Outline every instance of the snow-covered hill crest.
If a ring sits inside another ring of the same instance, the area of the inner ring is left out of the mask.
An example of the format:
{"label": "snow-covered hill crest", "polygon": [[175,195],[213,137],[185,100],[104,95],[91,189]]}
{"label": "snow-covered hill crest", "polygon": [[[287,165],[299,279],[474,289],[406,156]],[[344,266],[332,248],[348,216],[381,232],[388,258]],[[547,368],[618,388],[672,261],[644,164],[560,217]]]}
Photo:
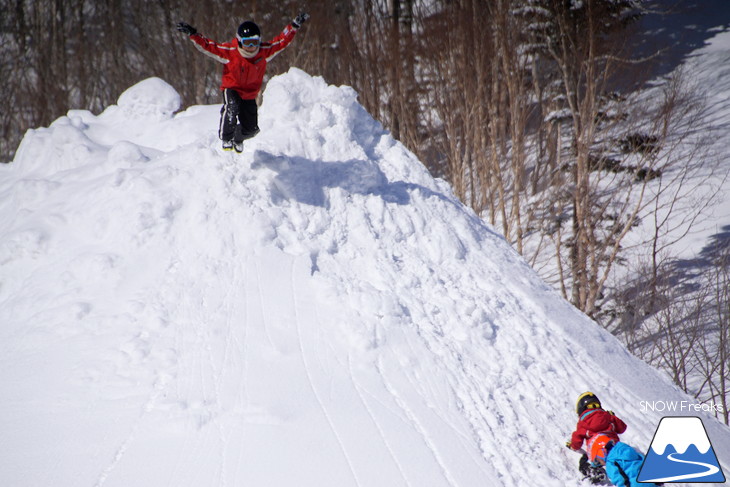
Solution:
{"label": "snow-covered hill crest", "polygon": [[[100,116],[74,110],[48,127],[28,132],[12,164],[0,168],[0,380],[8,400],[0,403],[0,482],[4,485],[108,486],[149,485],[394,486],[579,485],[575,455],[561,446],[574,426],[573,400],[584,390],[593,390],[630,425],[624,440],[645,450],[661,416],[640,410],[640,400],[687,401],[666,379],[625,352],[621,345],[552,292],[501,237],[463,205],[357,103],[356,93],[293,69],[269,82],[260,111],[262,132],[238,155],[221,152],[217,138],[218,106],[196,106],[176,114],[180,96],[163,80],[151,79],[134,86]],[[711,440],[723,464],[730,460],[730,436],[725,428],[706,419]]]}

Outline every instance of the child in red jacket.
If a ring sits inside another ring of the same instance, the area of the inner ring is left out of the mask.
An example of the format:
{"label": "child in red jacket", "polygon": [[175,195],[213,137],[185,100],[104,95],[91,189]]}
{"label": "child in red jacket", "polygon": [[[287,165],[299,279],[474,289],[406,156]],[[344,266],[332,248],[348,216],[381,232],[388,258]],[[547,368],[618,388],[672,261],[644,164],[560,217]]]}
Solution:
{"label": "child in red jacket", "polygon": [[590,452],[593,439],[599,434],[605,435],[616,443],[620,441],[619,435],[626,431],[627,425],[619,418],[611,412],[603,410],[597,397],[592,392],[586,392],[578,398],[576,409],[579,419],[575,430],[572,434],[569,444],[570,448],[577,451],[581,449],[585,440],[586,442],[586,450]]}
{"label": "child in red jacket", "polygon": [[221,86],[224,98],[218,135],[223,142],[223,149],[242,152],[243,141],[259,133],[256,98],[262,85],[268,61],[291,43],[297,31],[310,16],[302,12],[277,36],[269,42],[261,42],[261,32],[257,24],[251,21],[245,21],[238,28],[235,39],[225,43],[218,43],[205,37],[189,24],[183,22],[177,23],[177,30],[186,34],[198,49],[224,65]]}
{"label": "child in red jacket", "polygon": [[596,395],[590,392],[586,392],[579,396],[576,406],[576,411],[579,418],[576,428],[566,446],[575,451],[581,451],[585,440],[586,446],[584,456],[581,460],[579,469],[584,475],[589,476],[589,470],[605,466],[605,474],[614,485],[621,487],[638,487],[658,484],[639,484],[636,480],[645,457],[629,445],[620,441],[619,435],[626,431],[627,425],[610,411],[605,411]]}

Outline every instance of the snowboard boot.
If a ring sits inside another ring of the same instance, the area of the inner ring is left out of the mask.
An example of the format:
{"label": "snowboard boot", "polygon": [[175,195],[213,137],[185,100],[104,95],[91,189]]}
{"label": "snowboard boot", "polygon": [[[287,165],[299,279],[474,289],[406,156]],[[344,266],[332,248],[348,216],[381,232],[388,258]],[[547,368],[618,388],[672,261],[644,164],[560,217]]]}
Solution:
{"label": "snowboard boot", "polygon": [[589,462],[587,455],[583,454],[579,461],[579,471],[584,475],[583,479],[588,481],[594,485],[610,485],[604,468],[599,465],[594,465]]}

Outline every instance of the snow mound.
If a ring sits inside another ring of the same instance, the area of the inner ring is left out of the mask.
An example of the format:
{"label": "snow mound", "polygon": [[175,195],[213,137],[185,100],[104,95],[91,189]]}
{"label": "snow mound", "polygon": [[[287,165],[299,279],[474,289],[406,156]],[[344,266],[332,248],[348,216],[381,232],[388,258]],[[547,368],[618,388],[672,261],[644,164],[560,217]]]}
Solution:
{"label": "snow mound", "polygon": [[[173,115],[180,98],[161,80],[148,80],[133,87],[100,116],[74,110],[48,127],[29,131],[10,166],[0,167],[0,381],[5,399],[0,404],[0,485],[106,486],[152,485],[391,486],[579,485],[576,456],[562,446],[574,425],[573,400],[584,390],[593,390],[630,425],[624,440],[645,450],[659,421],[659,414],[640,410],[641,400],[687,401],[663,376],[628,354],[619,343],[551,291],[497,233],[465,207],[358,104],[355,92],[294,69],[269,81],[260,112],[261,134],[247,142],[243,155],[221,152],[216,135],[219,106],[197,106]],[[730,452],[730,435],[717,422],[705,421],[720,460]]]}
{"label": "snow mound", "polygon": [[159,78],[150,78],[133,86],[121,94],[118,100],[118,107],[122,110],[124,117],[147,119],[158,121],[171,118],[172,114],[181,108],[181,97],[171,85]]}

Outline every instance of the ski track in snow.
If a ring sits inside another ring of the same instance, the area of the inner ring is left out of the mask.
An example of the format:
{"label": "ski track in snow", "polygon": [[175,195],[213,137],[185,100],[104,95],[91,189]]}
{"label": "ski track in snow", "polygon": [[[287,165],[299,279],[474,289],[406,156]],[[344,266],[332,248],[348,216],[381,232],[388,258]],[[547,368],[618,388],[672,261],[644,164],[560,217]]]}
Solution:
{"label": "ski track in snow", "polygon": [[[360,402],[367,411],[371,424],[377,429],[378,435],[380,440],[387,450],[389,456],[397,467],[399,478],[403,480],[408,487],[414,485],[408,479],[404,468],[395,451],[392,447],[385,431],[379,423],[374,413],[364,396],[368,392],[360,386],[355,379],[351,361],[348,360],[348,368],[351,380],[357,392]],[[377,397],[371,397],[369,399],[378,401]],[[379,401],[381,406],[387,406]]]}
{"label": "ski track in snow", "polygon": [[[347,463],[349,470],[356,485],[362,485],[358,479],[358,477],[354,470],[352,461],[344,445],[341,437],[331,417],[314,384],[312,371],[305,351],[299,315],[299,306],[297,297],[300,287],[294,284],[295,278],[293,272],[290,272],[292,285],[290,290],[293,301],[294,320],[296,331],[297,341],[299,345],[299,350],[304,368],[307,377],[308,385],[333,435],[336,439],[340,452]],[[317,327],[320,323],[315,319],[312,323]]]}

